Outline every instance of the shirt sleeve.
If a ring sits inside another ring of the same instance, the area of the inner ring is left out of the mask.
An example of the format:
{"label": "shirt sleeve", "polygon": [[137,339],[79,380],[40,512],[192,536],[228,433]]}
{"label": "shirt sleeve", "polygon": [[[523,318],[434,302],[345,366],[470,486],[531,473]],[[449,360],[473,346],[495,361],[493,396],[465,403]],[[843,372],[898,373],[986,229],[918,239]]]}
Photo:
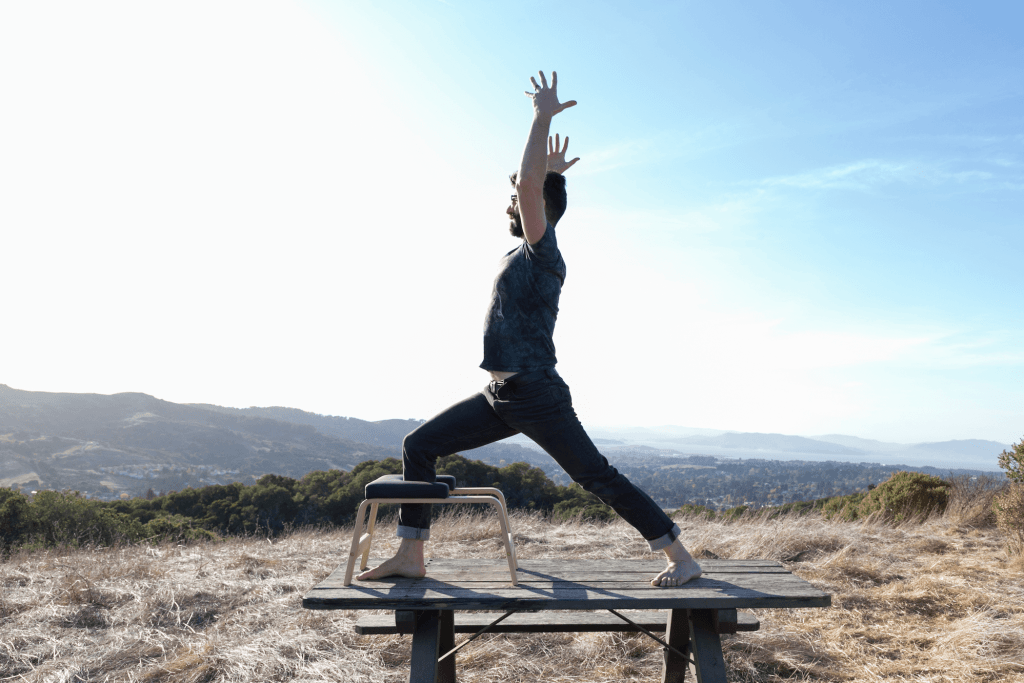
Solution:
{"label": "shirt sleeve", "polygon": [[544,235],[539,241],[531,245],[528,241],[524,241],[529,259],[544,263],[552,263],[558,260],[559,256],[559,252],[554,227],[547,223]]}

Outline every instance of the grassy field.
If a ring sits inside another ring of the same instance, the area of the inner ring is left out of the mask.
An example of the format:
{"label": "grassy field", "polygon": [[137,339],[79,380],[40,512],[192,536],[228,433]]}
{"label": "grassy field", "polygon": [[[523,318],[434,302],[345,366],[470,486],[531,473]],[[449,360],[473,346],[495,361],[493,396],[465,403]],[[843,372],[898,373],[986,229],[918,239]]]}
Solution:
{"label": "grassy field", "polygon": [[[356,613],[314,612],[301,609],[301,595],[343,562],[351,530],[300,531],[273,540],[250,538],[195,545],[24,552],[0,562],[0,681],[407,681],[410,637],[354,635]],[[761,631],[725,637],[726,660],[732,681],[1024,681],[1024,562],[1005,553],[999,532],[952,508],[945,516],[897,527],[873,522],[832,522],[813,516],[766,520],[750,516],[738,523],[710,522],[694,517],[678,517],[686,544],[697,557],[762,558],[782,561],[793,572],[834,596],[828,609],[760,610]],[[661,648],[647,637],[617,634],[549,634],[541,635],[485,635],[459,653],[460,681],[545,681],[550,683],[660,680]],[[512,522],[521,558],[653,558],[634,531],[623,522],[554,524],[539,515],[515,514]],[[448,513],[436,522],[428,553],[438,557],[501,557],[494,518]],[[373,554],[382,556],[394,542],[393,529],[384,528]]]}

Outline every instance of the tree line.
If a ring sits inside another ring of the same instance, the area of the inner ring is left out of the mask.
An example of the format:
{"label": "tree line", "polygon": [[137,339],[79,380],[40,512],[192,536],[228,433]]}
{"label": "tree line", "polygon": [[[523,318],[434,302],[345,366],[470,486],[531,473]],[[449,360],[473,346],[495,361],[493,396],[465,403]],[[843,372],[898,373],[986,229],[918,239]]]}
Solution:
{"label": "tree line", "polygon": [[[142,542],[211,540],[230,535],[263,534],[270,536],[302,526],[341,526],[352,523],[367,484],[383,475],[401,473],[402,463],[396,458],[364,461],[350,470],[313,471],[298,479],[267,473],[250,486],[240,483],[214,485],[126,500],[104,501],[86,498],[75,491],[41,491],[30,497],[15,489],[0,488],[0,549],[98,545]],[[974,490],[970,497],[985,499],[983,516],[993,515],[1018,554],[1024,545],[1024,440],[999,459],[1010,483],[987,477],[952,476],[946,479],[919,472],[896,471],[884,482],[856,493],[824,497],[759,508],[758,515],[814,514],[851,521],[876,516],[896,522],[945,512],[954,491]],[[456,454],[438,459],[437,474],[454,475],[460,486],[501,488],[510,509],[550,513],[557,521],[579,517],[608,521],[616,516],[612,509],[574,483],[567,486],[556,485],[540,468],[521,462],[499,467]],[[722,510],[687,502],[678,511],[713,518],[738,519],[749,511],[745,504]]]}
{"label": "tree line", "polygon": [[[306,526],[339,526],[352,523],[358,505],[364,498],[364,486],[382,475],[402,472],[401,460],[391,458],[360,463],[351,470],[313,471],[298,479],[275,474],[264,475],[253,484],[234,483],[186,489],[157,496],[110,501],[89,499],[74,491],[43,490],[30,497],[17,490],[0,488],[0,548],[99,545],[145,541],[213,539],[227,535],[260,534],[274,535],[291,528]],[[596,520],[615,517],[612,509],[577,485],[558,486],[540,469],[521,462],[499,467],[453,455],[438,459],[437,473],[454,475],[460,486],[493,486],[501,489],[510,508],[550,513],[560,520],[582,515]]]}

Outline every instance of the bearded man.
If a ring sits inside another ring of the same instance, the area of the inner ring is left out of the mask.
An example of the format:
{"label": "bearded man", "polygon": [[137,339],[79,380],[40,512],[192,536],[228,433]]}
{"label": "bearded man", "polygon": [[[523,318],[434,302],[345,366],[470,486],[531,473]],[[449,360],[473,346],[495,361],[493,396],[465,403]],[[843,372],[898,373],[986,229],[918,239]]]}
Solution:
{"label": "bearded man", "polygon": [[[552,72],[550,88],[542,71],[539,84],[531,77],[534,90],[525,94],[532,99],[534,115],[519,169],[511,178],[515,193],[506,211],[510,218],[510,233],[523,241],[501,259],[485,321],[484,357],[480,367],[489,373],[492,381],[482,391],[444,410],[407,435],[403,442],[404,480],[434,482],[436,458],[472,449],[518,434],[525,434],[552,456],[574,481],[614,509],[646,539],[652,551],[664,550],[669,566],[650,581],[655,586],[677,586],[701,575],[701,569],[679,540],[680,529],[647,494],[634,486],[598,452],[573,410],[569,388],[555,370],[556,358],[552,339],[566,267],[556,242],[555,228],[567,205],[564,172],[580,159],[565,162],[568,136],[564,145],[549,136],[551,118],[577,102],[558,102],[556,72]],[[431,504],[401,504],[398,529],[401,544],[395,556],[356,577],[360,581],[394,576],[425,577],[424,543],[429,539]]]}

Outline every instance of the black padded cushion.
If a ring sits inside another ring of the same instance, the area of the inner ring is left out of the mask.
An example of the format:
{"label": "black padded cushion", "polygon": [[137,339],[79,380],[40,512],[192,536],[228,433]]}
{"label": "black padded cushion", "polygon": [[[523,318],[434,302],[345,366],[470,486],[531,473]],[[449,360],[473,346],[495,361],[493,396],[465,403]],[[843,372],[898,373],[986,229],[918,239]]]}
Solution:
{"label": "black padded cushion", "polygon": [[455,477],[448,475],[437,476],[437,481],[433,483],[413,481],[405,482],[401,475],[385,475],[366,485],[365,490],[365,499],[378,498],[424,498],[443,499],[448,497],[449,491],[449,481],[454,485]]}
{"label": "black padded cushion", "polygon": [[[439,482],[444,483],[448,486],[450,491],[457,488],[456,476],[452,475],[436,475],[436,481]],[[387,475],[384,475],[374,482],[379,482],[384,480],[400,482],[404,481],[404,475],[400,474],[391,474]]]}

